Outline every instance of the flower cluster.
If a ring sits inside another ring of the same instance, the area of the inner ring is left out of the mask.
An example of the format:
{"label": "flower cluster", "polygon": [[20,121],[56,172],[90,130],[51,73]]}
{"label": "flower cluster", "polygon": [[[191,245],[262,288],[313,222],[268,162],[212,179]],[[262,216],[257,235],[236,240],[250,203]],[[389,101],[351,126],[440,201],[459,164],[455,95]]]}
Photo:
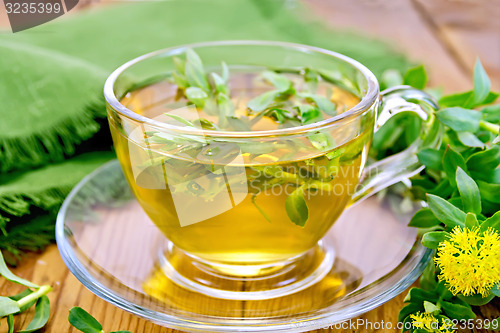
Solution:
{"label": "flower cluster", "polygon": [[467,296],[475,294],[481,294],[484,298],[488,294],[491,288],[500,281],[500,236],[491,227],[487,231],[481,232],[478,227],[472,229],[455,227],[452,232],[450,238],[440,243],[435,263],[440,269],[439,279],[446,282],[450,290],[454,295],[461,294]]}

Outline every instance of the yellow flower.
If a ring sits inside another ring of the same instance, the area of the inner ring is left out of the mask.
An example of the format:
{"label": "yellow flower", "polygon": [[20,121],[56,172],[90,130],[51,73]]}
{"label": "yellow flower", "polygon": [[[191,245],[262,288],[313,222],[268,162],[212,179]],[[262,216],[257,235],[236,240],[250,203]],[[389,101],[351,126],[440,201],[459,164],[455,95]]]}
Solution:
{"label": "yellow flower", "polygon": [[494,285],[500,282],[500,236],[494,229],[490,228],[484,232],[480,232],[478,228],[468,229],[455,227],[453,230],[449,239],[444,241],[439,244],[437,256],[434,260],[436,264],[440,269],[439,279],[446,282],[451,292],[455,295],[460,293],[466,296],[476,294],[480,294],[484,297]]}
{"label": "yellow flower", "polygon": [[444,322],[442,319],[441,322],[430,313],[423,312],[418,312],[409,316],[412,320],[412,329],[418,329],[423,330],[427,332],[434,333],[452,333],[455,331],[451,329],[451,324]]}

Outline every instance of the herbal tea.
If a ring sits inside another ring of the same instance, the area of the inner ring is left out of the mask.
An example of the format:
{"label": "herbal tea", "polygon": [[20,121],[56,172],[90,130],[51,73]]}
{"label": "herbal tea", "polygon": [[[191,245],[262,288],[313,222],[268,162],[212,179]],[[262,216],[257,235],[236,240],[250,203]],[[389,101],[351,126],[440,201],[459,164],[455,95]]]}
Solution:
{"label": "herbal tea", "polygon": [[[110,125],[118,157],[128,180],[141,206],[169,240],[181,249],[202,259],[217,263],[238,265],[263,264],[289,259],[311,249],[328,230],[341,213],[354,192],[364,165],[374,124],[366,124],[366,130],[356,133],[359,123],[328,130],[311,131],[307,136],[279,136],[270,131],[268,136],[238,137],[237,132],[263,132],[314,124],[346,111],[360,101],[346,85],[326,74],[309,69],[268,69],[222,65],[214,71],[206,70],[198,56],[188,49],[187,59],[174,58],[176,69],[156,81],[133,87],[120,101],[125,107],[143,116],[182,129],[170,131],[147,124],[134,125],[124,119],[116,120],[110,117]],[[227,133],[216,136],[214,131]]]}

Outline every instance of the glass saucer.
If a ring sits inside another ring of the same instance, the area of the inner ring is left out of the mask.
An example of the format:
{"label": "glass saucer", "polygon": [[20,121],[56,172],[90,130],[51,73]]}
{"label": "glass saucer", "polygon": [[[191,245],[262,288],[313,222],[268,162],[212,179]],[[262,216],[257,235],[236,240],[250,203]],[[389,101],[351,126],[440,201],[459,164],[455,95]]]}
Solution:
{"label": "glass saucer", "polygon": [[[321,328],[356,317],[388,301],[403,291],[418,278],[431,256],[431,251],[423,247],[415,229],[406,226],[412,214],[395,213],[395,202],[400,199],[394,196],[372,197],[346,210],[321,242],[321,246],[335,248],[335,260],[330,271],[305,289],[280,297],[269,299],[239,300],[224,299],[199,293],[170,278],[165,266],[165,258],[173,255],[177,270],[188,269],[181,254],[178,258],[170,243],[148,218],[134,198],[117,161],[112,161],[90,174],[75,187],[64,203],[58,216],[56,231],[57,242],[62,258],[72,273],[93,293],[118,307],[161,325],[185,331],[230,332],[302,332]],[[248,290],[251,286],[233,281],[235,289]]]}

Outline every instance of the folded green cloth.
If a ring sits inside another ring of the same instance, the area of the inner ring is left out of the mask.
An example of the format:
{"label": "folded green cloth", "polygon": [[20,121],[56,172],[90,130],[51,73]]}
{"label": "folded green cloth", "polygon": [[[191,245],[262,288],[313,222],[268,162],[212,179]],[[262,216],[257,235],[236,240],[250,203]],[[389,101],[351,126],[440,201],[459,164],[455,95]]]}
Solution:
{"label": "folded green cloth", "polygon": [[[364,63],[378,75],[388,67],[404,71],[408,66],[408,62],[384,43],[352,33],[333,31],[318,23],[298,2],[281,0],[211,0],[173,0],[156,2],[141,2],[103,7],[71,15],[16,34],[8,32],[0,33],[0,97],[1,103],[0,114],[0,173],[5,173],[0,178],[0,231],[0,248],[14,251],[32,235],[19,233],[17,227],[26,226],[26,220],[41,226],[54,221],[46,217],[59,207],[68,190],[85,174],[108,158],[100,159],[92,155],[83,155],[61,163],[75,154],[98,149],[109,149],[108,129],[103,124],[105,112],[103,107],[102,86],[107,75],[122,63],[147,52],[172,46],[194,42],[227,39],[254,39],[287,41],[319,46],[345,54]],[[51,170],[59,170],[49,178]],[[11,237],[7,246],[6,237]],[[48,234],[53,232],[42,228]]]}

